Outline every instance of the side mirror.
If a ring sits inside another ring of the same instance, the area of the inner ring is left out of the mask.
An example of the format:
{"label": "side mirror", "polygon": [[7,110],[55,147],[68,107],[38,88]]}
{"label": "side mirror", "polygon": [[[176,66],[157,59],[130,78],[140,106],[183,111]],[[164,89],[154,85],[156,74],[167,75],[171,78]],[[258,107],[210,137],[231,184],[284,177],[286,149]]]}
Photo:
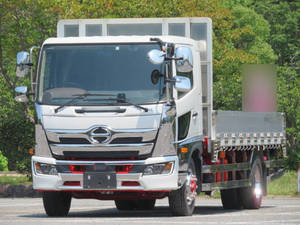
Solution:
{"label": "side mirror", "polygon": [[27,96],[22,94],[23,95],[19,95],[15,97],[15,101],[19,102],[24,103],[28,102],[29,100]]}
{"label": "side mirror", "polygon": [[28,52],[22,51],[17,54],[17,61],[16,76],[19,77],[25,77],[28,73],[29,71],[30,57]]}
{"label": "side mirror", "polygon": [[176,48],[175,53],[175,57],[178,58],[182,58],[181,60],[177,60],[176,63],[176,67],[178,72],[191,72],[193,69],[193,57],[192,52],[190,48],[185,46],[181,46],[181,47]]}
{"label": "side mirror", "polygon": [[19,86],[15,88],[15,92],[23,94],[26,94],[28,90],[27,86]]}
{"label": "side mirror", "polygon": [[191,90],[191,83],[189,78],[188,77],[180,76],[175,76],[175,89],[180,92],[187,92]]}
{"label": "side mirror", "polygon": [[26,94],[27,94],[27,90],[28,90],[27,86],[20,86],[15,88],[15,92],[22,94],[17,96],[16,95],[15,100],[18,102],[22,102],[24,103],[29,101],[29,100]]}
{"label": "side mirror", "polygon": [[149,60],[151,63],[156,65],[161,64],[164,62],[165,58],[165,54],[164,52],[157,49],[152,49],[154,50],[149,51],[147,55]]}

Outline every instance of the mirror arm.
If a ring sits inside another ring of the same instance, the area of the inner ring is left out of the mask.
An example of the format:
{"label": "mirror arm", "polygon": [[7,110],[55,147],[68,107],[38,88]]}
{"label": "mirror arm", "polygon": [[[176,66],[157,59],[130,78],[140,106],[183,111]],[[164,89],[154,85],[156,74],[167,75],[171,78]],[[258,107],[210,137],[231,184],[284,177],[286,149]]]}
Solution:
{"label": "mirror arm", "polygon": [[165,78],[165,81],[169,83],[175,84],[176,83],[176,79],[172,78],[171,79],[169,78]]}
{"label": "mirror arm", "polygon": [[157,38],[150,38],[150,41],[153,41],[158,42],[159,45],[161,50],[163,51],[162,47],[164,44],[164,43],[161,39]]}
{"label": "mirror arm", "polygon": [[30,48],[30,60],[29,58],[30,62],[27,64],[31,64],[28,66],[31,66],[31,90],[33,94],[34,92],[33,84],[35,83],[33,80],[33,55],[32,57],[33,53],[33,50],[36,49],[40,49],[40,47],[38,46],[34,46]]}

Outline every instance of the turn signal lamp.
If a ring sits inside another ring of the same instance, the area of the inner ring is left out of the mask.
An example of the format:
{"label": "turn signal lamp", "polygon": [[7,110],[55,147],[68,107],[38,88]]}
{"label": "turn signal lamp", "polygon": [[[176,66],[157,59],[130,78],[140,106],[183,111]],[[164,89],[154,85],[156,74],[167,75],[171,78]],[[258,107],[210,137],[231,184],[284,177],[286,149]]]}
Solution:
{"label": "turn signal lamp", "polygon": [[30,155],[34,155],[35,152],[33,148],[30,148],[28,151],[28,152]]}

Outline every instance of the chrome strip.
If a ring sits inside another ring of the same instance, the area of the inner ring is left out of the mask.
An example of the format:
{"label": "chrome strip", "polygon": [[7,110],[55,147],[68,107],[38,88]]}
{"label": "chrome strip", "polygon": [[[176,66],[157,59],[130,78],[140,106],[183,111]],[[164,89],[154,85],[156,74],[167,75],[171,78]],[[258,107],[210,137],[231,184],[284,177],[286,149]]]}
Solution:
{"label": "chrome strip", "polygon": [[244,179],[242,180],[236,180],[224,182],[210,183],[203,183],[202,186],[202,191],[207,191],[218,190],[227,189],[243,187],[247,187],[251,186],[251,180],[249,179]]}
{"label": "chrome strip", "polygon": [[202,168],[202,173],[211,173],[227,171],[245,170],[250,170],[251,168],[251,167],[250,163],[246,162],[244,163],[237,163],[231,164],[213,165],[203,165]]}
{"label": "chrome strip", "polygon": [[201,136],[196,136],[192,137],[182,140],[174,142],[172,143],[175,144],[184,145],[200,141],[204,141],[204,136],[200,135]]}
{"label": "chrome strip", "polygon": [[[54,129],[47,129],[46,132],[48,139],[53,142],[59,142],[59,138],[61,137],[70,138],[85,138],[90,141],[91,134],[93,136],[108,136],[108,134],[94,134],[93,131],[94,130],[98,128],[103,128],[109,130],[111,134],[111,136],[110,140],[112,140],[116,138],[125,137],[143,137],[142,141],[145,142],[155,139],[156,133],[157,133],[157,129],[110,129],[109,127],[102,125],[96,125],[86,129],[73,129],[68,130],[64,129],[60,130]],[[97,145],[103,145],[101,144],[93,143]]]}
{"label": "chrome strip", "polygon": [[63,155],[64,150],[65,151],[90,151],[94,152],[123,151],[138,151],[140,155],[141,154],[146,154],[150,153],[152,149],[154,144],[152,143],[142,143],[138,144],[111,144],[99,146],[100,145],[86,144],[50,144],[50,147],[53,153],[57,155]]}

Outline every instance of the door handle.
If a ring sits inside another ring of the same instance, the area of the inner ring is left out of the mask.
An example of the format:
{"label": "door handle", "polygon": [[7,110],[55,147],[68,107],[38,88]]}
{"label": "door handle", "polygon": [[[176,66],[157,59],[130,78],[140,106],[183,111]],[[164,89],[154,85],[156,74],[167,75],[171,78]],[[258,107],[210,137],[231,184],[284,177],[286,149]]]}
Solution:
{"label": "door handle", "polygon": [[192,115],[193,120],[194,119],[198,116],[198,112],[194,112]]}

